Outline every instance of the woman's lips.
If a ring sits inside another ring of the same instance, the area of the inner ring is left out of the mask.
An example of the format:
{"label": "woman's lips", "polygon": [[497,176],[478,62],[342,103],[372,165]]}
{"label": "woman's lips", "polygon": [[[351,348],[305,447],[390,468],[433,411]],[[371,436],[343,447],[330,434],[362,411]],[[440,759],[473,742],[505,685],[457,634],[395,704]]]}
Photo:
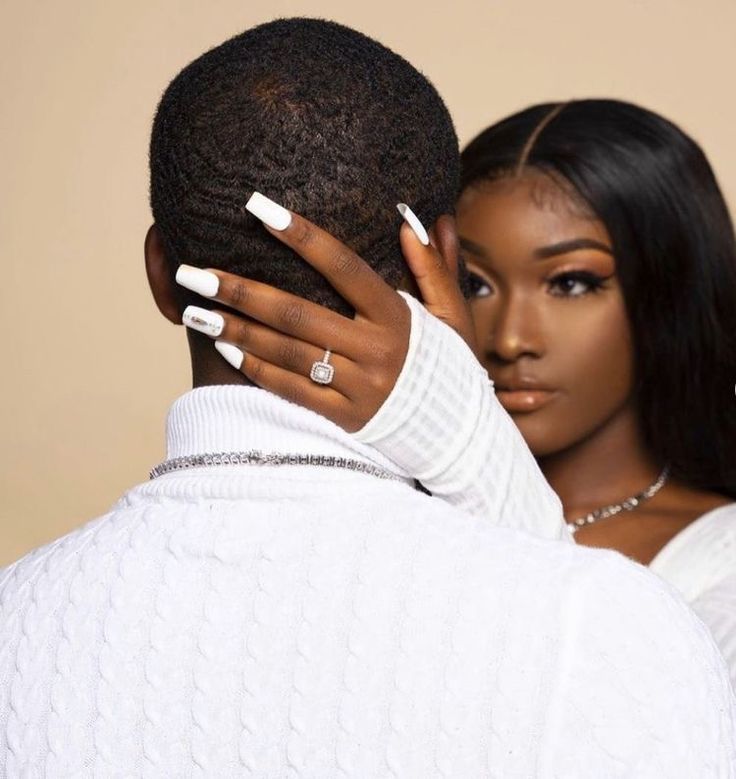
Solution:
{"label": "woman's lips", "polygon": [[496,394],[503,407],[509,412],[517,413],[534,411],[546,405],[553,397],[556,392],[549,390],[538,390],[525,389],[511,390],[496,388]]}

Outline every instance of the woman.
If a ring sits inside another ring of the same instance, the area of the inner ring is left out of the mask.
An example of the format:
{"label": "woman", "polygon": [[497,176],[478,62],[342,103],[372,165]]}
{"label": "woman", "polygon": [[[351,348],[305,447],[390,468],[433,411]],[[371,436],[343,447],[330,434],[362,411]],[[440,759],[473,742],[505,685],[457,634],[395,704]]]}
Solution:
{"label": "woman", "polygon": [[[736,679],[736,425],[733,390],[736,379],[736,253],[732,223],[708,163],[696,144],[665,119],[626,103],[598,100],[532,107],[487,129],[463,152],[464,172],[457,225],[470,273],[479,358],[496,383],[497,397],[517,424],[549,482],[562,499],[565,516],[579,543],[614,548],[647,565],[678,587],[715,634]],[[350,368],[357,391],[349,414],[326,406],[325,395],[303,392],[298,400],[355,431],[372,417],[396,379],[396,367],[384,370],[383,382],[374,381],[378,366],[355,363]],[[420,225],[413,245],[405,228],[401,242],[428,306],[452,322],[463,323],[459,305],[445,274],[430,274]],[[263,387],[285,393],[289,374],[264,369],[251,342],[241,369]],[[454,463],[483,475],[472,462],[484,445],[476,441]],[[416,458],[406,462],[413,475],[422,477]],[[310,344],[322,343],[311,322]],[[469,403],[463,412],[472,420],[478,411]],[[406,382],[407,364],[398,380]]]}
{"label": "woman", "polygon": [[710,626],[733,670],[736,666],[736,410],[736,248],[732,223],[711,169],[700,148],[672,123],[642,108],[615,101],[593,100],[531,107],[487,129],[465,148],[457,224],[472,279],[474,316],[482,361],[495,381],[498,398],[512,416],[562,503],[578,543],[614,548],[643,563],[677,586]]}
{"label": "woman", "polygon": [[[641,108],[614,101],[583,101],[562,105],[532,107],[484,131],[463,153],[462,193],[458,206],[458,228],[472,278],[474,313],[482,361],[495,381],[499,399],[513,417],[563,504],[580,543],[616,548],[647,565],[680,532],[700,516],[731,503],[736,496],[736,410],[733,391],[736,374],[736,248],[732,224],[709,165],[698,146],[672,124]],[[605,518],[607,504],[617,504],[651,486],[652,494]]]}

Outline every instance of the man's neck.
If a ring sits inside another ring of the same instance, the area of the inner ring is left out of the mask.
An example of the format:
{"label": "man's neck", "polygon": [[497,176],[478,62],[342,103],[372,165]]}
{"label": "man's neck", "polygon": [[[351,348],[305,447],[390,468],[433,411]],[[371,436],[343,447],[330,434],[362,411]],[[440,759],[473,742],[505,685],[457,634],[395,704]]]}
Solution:
{"label": "man's neck", "polygon": [[243,373],[229,365],[214,348],[214,341],[208,337],[188,330],[188,337],[190,350],[192,371],[192,387],[195,389],[200,387],[222,385],[235,385],[256,386]]}

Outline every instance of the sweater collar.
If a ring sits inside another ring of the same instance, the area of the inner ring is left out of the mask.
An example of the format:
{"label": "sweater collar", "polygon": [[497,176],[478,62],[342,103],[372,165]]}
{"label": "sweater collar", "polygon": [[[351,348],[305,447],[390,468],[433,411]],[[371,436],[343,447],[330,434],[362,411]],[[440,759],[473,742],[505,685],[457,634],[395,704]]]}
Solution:
{"label": "sweater collar", "polygon": [[260,388],[237,385],[219,385],[197,388],[178,398],[171,407],[167,421],[167,459],[199,454],[258,450],[264,453],[295,454],[312,454],[362,459],[406,478],[406,473],[374,448],[356,441],[351,435],[321,415],[286,401]]}

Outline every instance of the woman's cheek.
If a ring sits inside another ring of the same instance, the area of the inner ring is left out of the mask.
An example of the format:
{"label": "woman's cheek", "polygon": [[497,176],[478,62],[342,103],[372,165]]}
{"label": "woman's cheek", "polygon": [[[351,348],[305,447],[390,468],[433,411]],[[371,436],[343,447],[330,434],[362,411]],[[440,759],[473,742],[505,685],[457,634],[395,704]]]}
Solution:
{"label": "woman's cheek", "polygon": [[[567,327],[548,332],[544,377],[555,377],[558,394],[548,406],[528,415],[515,415],[514,419],[535,455],[540,456],[548,455],[572,446],[606,424],[630,400],[633,384],[633,355],[629,327],[622,306],[612,305],[609,310],[594,311],[590,317],[579,317]],[[559,316],[557,325],[564,324]]]}

